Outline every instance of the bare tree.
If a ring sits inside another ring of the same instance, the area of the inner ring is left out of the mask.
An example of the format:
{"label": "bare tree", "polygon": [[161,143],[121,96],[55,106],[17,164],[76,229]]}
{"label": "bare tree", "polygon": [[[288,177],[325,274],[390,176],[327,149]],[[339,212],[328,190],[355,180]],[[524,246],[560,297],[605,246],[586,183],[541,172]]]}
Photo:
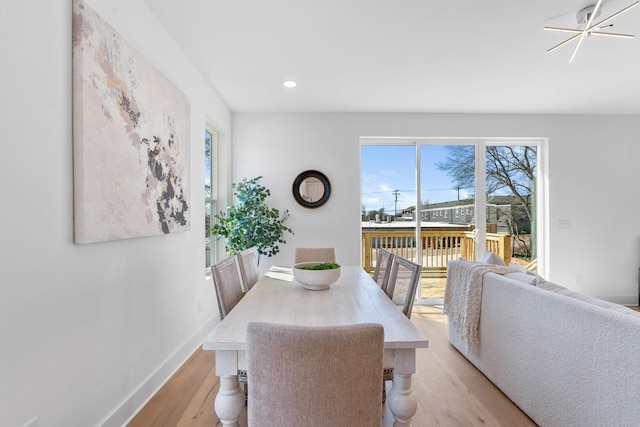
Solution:
{"label": "bare tree", "polygon": [[530,224],[532,220],[532,215],[528,199],[533,193],[533,186],[535,183],[535,171],[537,156],[536,147],[528,146],[488,146],[487,151],[487,194],[493,194],[502,189],[509,189],[525,209],[526,214]]}
{"label": "bare tree", "polygon": [[[530,196],[534,194],[535,176],[537,153],[536,146],[486,146],[486,189],[488,197],[497,193],[507,191],[515,197],[522,209],[528,223],[533,226]],[[444,161],[435,164],[438,169],[447,173],[457,188],[475,189],[475,146],[463,145],[447,146],[448,154]],[[511,223],[512,235],[519,237],[519,227],[515,221],[509,221]]]}

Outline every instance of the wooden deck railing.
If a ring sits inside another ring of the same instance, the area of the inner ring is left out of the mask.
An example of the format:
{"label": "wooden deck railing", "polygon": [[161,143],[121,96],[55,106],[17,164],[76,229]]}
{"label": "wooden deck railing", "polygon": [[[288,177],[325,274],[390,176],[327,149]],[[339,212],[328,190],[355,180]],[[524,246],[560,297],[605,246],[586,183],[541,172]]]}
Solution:
{"label": "wooden deck railing", "polygon": [[[424,270],[446,270],[449,261],[461,258],[471,261],[475,261],[475,242],[473,233],[466,231],[441,231],[423,230],[420,237],[421,243],[422,258],[419,262]],[[379,248],[383,248],[399,256],[415,261],[416,251],[416,237],[414,231],[362,231],[363,266],[368,273],[374,271]],[[511,258],[511,236],[497,233],[486,233],[486,249],[498,255],[509,265]]]}

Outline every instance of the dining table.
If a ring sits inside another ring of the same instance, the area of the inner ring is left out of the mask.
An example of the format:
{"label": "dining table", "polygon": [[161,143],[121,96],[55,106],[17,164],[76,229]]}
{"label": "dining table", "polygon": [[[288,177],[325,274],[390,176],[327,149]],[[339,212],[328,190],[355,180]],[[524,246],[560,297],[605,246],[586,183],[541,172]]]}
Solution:
{"label": "dining table", "polygon": [[417,400],[412,385],[412,376],[416,371],[416,349],[428,347],[428,341],[361,266],[342,266],[339,279],[326,290],[308,290],[293,279],[291,268],[272,266],[202,342],[202,349],[215,351],[215,370],[220,379],[220,386],[214,402],[214,409],[223,426],[236,426],[245,406],[245,397],[238,381],[238,370],[246,370],[247,326],[250,322],[265,322],[303,326],[336,326],[363,323],[378,323],[384,327],[384,367],[394,367],[392,385],[385,402],[393,417],[393,427],[410,426],[417,409]]}

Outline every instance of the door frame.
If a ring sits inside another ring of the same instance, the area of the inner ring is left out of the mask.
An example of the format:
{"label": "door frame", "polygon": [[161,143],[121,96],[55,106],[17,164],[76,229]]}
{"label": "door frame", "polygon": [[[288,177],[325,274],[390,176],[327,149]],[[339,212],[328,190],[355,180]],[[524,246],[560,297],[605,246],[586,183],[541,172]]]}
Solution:
{"label": "door frame", "polygon": [[[537,272],[547,278],[549,253],[548,238],[549,227],[548,216],[548,138],[544,137],[360,137],[360,148],[364,145],[396,146],[415,146],[415,169],[416,194],[415,207],[420,206],[420,167],[421,163],[420,154],[420,148],[424,145],[475,145],[475,206],[476,224],[486,224],[486,164],[486,146],[516,146],[529,145],[537,147],[536,160],[536,241],[538,265]],[[476,259],[481,259],[485,247],[486,227],[478,227],[476,243]],[[419,292],[416,297],[416,304],[437,305],[444,303],[441,299],[422,299]],[[416,253],[417,259],[421,259],[422,253],[421,245],[416,245]],[[420,229],[416,223],[415,231],[416,241],[420,241]],[[362,191],[360,191],[360,205],[362,205]]]}

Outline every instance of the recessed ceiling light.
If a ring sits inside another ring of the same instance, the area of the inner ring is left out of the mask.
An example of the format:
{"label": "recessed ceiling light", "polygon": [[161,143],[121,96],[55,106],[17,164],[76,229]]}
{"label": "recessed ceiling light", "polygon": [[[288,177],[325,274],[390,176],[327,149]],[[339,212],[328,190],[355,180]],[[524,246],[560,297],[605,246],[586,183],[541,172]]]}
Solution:
{"label": "recessed ceiling light", "polygon": [[282,83],[285,87],[289,88],[293,88],[297,86],[297,84],[295,81],[291,80],[286,80]]}

